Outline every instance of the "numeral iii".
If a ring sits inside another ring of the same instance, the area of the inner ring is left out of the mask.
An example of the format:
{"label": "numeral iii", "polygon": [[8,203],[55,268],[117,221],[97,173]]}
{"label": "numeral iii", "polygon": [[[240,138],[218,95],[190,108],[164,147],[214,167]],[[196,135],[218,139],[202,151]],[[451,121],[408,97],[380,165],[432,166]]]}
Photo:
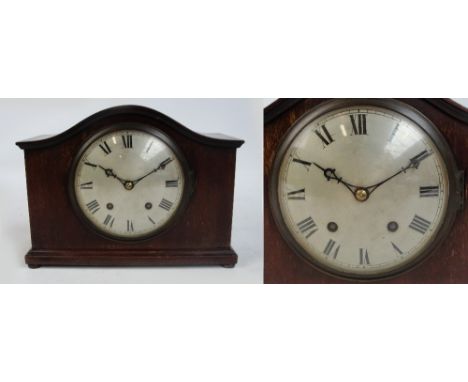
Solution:
{"label": "numeral iii", "polygon": [[178,180],[168,180],[165,182],[166,186],[167,187],[178,187]]}
{"label": "numeral iii", "polygon": [[423,186],[425,187],[420,187],[420,197],[438,197],[439,195],[439,186]]}

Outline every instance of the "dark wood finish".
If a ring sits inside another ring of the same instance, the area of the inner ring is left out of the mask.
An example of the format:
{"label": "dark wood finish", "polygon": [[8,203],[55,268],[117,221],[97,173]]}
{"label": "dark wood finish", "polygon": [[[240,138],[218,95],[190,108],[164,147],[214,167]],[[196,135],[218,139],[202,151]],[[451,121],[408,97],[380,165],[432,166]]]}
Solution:
{"label": "dark wood finish", "polygon": [[[159,112],[141,106],[122,106],[102,111],[86,119],[63,133],[53,137],[18,142],[17,145],[25,151],[26,172],[32,248],[26,256],[26,262],[33,268],[44,265],[108,265],[112,266],[133,265],[221,265],[230,267],[236,264],[237,256],[230,244],[231,236],[236,150],[244,141],[223,136],[206,136],[195,133]],[[73,208],[68,189],[69,176],[75,156],[88,138],[116,123],[130,121],[150,125],[169,136],[183,153],[194,175],[194,191],[184,212],[167,231],[146,240],[127,242],[110,239],[97,234],[80,220]]]}
{"label": "dark wood finish", "polygon": [[[297,99],[293,101],[289,100],[279,100],[265,109],[265,119],[264,136],[264,242],[265,258],[264,279],[265,283],[345,283],[349,281],[330,276],[313,268],[292,251],[282,237],[273,219],[270,207],[268,191],[269,179],[274,158],[281,140],[291,126],[304,114],[327,99]],[[458,215],[451,231],[446,239],[436,252],[417,267],[396,277],[383,281],[389,283],[468,283],[468,209],[464,208]],[[444,136],[451,148],[459,169],[465,171],[468,167],[468,110],[452,101],[443,99],[398,99],[417,109],[433,122]],[[465,183],[464,188],[464,195],[465,205],[467,200],[468,190]]]}

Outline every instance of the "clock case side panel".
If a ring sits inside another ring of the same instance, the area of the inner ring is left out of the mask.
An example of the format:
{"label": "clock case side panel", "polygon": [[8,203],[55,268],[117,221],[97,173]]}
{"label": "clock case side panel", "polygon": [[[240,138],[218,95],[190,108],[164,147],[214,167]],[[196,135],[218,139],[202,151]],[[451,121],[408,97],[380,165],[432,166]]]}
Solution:
{"label": "clock case side panel", "polygon": [[[271,118],[265,117],[269,122],[264,125],[264,142],[265,146],[264,159],[265,177],[264,181],[265,227],[265,265],[264,278],[266,283],[341,283],[350,281],[331,276],[312,267],[307,264],[293,252],[282,237],[274,220],[269,201],[269,191],[270,175],[275,155],[282,139],[292,124],[307,112],[326,101],[325,99],[303,99],[293,103],[290,108]],[[467,209],[457,215],[451,231],[442,244],[424,263],[413,269],[400,275],[383,281],[390,283],[423,283],[468,282],[468,276],[468,223]],[[468,145],[468,125],[461,120],[458,115],[448,114],[441,109],[433,107],[433,103],[423,99],[402,99],[401,101],[415,108],[427,117],[438,129],[447,141],[453,153],[459,168],[465,170],[468,166],[468,153],[466,149]],[[447,100],[431,100],[445,105]],[[467,194],[465,189],[463,196],[466,201]],[[453,254],[457,254],[454,261]]]}
{"label": "clock case side panel", "polygon": [[[238,257],[230,245],[231,235],[236,150],[243,142],[238,139],[227,145],[225,138],[219,146],[214,144],[218,138],[211,138],[206,142],[193,140],[193,136],[160,120],[150,115],[132,112],[125,108],[125,113],[106,114],[105,118],[93,119],[91,123],[58,143],[41,147],[22,147],[25,151],[32,248],[25,259],[31,267],[46,265],[213,265],[235,266]],[[133,123],[149,124],[170,137],[184,154],[194,175],[194,191],[183,214],[167,231],[148,239],[135,242],[126,242],[109,239],[98,235],[82,223],[72,207],[72,202],[67,189],[73,161],[86,139],[111,125],[129,121]]]}

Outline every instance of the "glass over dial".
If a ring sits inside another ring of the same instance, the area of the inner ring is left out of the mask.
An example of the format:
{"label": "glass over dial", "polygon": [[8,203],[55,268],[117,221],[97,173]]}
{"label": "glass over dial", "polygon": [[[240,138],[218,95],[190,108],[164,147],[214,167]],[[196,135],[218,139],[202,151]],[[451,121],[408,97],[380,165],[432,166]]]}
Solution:
{"label": "glass over dial", "polygon": [[185,175],[181,161],[167,137],[156,131],[135,128],[114,130],[104,134],[91,141],[85,148],[78,160],[74,174],[73,186],[76,203],[83,216],[94,228],[111,237],[123,239],[138,239],[152,235],[163,229],[174,216],[182,203],[186,182]]}
{"label": "glass over dial", "polygon": [[280,223],[289,239],[301,254],[326,271],[340,275],[357,278],[367,278],[378,277],[406,267],[423,255],[434,239],[443,224],[449,198],[449,178],[447,166],[437,145],[421,126],[399,113],[381,107],[364,105],[336,109],[307,122],[297,134],[286,143],[277,167],[277,180],[274,185]]}

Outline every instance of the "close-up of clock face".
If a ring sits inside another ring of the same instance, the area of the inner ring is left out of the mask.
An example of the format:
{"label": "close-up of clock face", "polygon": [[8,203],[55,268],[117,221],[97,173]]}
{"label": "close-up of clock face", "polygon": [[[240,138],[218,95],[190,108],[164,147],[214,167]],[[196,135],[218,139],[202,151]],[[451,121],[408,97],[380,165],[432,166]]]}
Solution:
{"label": "close-up of clock face", "polygon": [[372,104],[359,104],[340,101],[318,113],[312,113],[301,119],[286,137],[275,160],[273,181],[269,187],[275,219],[284,237],[297,253],[317,267],[329,273],[349,278],[375,278],[387,276],[406,269],[417,263],[430,252],[447,220],[451,192],[452,166],[442,137],[437,136],[428,123],[411,119],[395,109]]}
{"label": "close-up of clock face", "polygon": [[73,192],[78,208],[85,220],[101,233],[114,238],[131,240],[144,238],[156,234],[170,222],[179,210],[183,200],[187,182],[182,159],[169,139],[156,130],[130,127],[126,129],[114,129],[91,139],[85,146],[77,162],[73,180]]}

